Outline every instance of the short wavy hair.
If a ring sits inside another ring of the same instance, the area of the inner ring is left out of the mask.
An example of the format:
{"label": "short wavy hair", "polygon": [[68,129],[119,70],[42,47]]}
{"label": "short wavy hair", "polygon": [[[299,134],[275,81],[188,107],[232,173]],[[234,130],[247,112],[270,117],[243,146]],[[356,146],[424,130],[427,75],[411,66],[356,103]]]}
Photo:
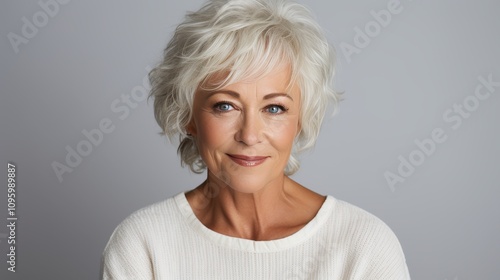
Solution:
{"label": "short wavy hair", "polygon": [[333,106],[332,116],[336,111],[341,95],[333,89],[335,51],[329,43],[308,9],[298,3],[282,0],[210,0],[199,11],[187,13],[185,20],[177,27],[172,38],[165,49],[162,62],[148,74],[152,86],[150,96],[154,98],[154,110],[155,118],[162,130],[160,134],[168,136],[171,142],[177,134],[180,142],[178,149],[182,166],[188,165],[194,173],[202,173],[206,168],[192,137],[186,133],[186,128],[192,117],[194,95],[198,88],[205,86],[209,78],[224,72],[225,78],[212,87],[219,88],[252,77],[261,77],[284,63],[291,67],[291,82],[299,85],[301,96],[300,122],[301,128],[295,139],[291,154],[284,172],[287,176],[295,173],[300,165],[297,157],[299,153],[314,146],[329,103]]}

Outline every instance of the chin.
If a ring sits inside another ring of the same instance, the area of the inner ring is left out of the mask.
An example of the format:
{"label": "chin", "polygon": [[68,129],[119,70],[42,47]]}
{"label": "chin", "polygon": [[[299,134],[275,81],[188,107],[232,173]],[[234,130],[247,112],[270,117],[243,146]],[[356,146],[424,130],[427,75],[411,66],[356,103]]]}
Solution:
{"label": "chin", "polygon": [[218,178],[222,180],[233,190],[243,193],[253,193],[257,192],[262,189],[267,185],[268,185],[280,176],[277,174],[273,176],[266,174],[262,172],[253,172],[247,173],[239,172],[235,172],[231,174],[224,174]]}

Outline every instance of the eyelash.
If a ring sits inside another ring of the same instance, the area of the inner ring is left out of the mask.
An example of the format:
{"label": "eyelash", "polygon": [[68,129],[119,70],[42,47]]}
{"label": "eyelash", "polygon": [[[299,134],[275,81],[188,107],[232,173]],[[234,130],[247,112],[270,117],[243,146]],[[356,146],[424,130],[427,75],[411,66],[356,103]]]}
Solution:
{"label": "eyelash", "polygon": [[[220,107],[222,105],[228,105],[232,107],[234,109],[235,107],[231,102],[223,101],[219,102],[217,102],[213,107],[214,111],[218,113],[225,113],[231,111],[229,110],[221,110]],[[271,104],[267,106],[266,105],[266,110],[272,107],[277,107],[282,111],[278,113],[269,113],[272,115],[279,115],[287,112],[289,109],[285,106],[281,104]]]}
{"label": "eyelash", "polygon": [[214,111],[218,112],[219,113],[224,113],[229,111],[227,110],[221,110],[220,107],[222,105],[228,105],[234,108],[235,106],[230,103],[231,102],[222,101],[221,102],[217,102],[213,107]]}
{"label": "eyelash", "polygon": [[282,111],[278,113],[272,113],[270,114],[277,115],[282,114],[287,112],[288,111],[288,107],[287,109],[284,105],[276,104],[273,104],[266,106],[266,109],[268,109],[272,107],[276,107],[280,109]]}

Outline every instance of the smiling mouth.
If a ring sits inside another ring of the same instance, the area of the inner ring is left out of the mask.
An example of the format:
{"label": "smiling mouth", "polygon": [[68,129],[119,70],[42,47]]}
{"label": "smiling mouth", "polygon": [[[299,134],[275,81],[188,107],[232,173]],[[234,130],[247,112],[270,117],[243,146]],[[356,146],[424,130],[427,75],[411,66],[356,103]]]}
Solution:
{"label": "smiling mouth", "polygon": [[252,167],[257,166],[263,163],[268,157],[264,156],[249,156],[239,155],[227,154],[231,160],[240,165],[246,167]]}

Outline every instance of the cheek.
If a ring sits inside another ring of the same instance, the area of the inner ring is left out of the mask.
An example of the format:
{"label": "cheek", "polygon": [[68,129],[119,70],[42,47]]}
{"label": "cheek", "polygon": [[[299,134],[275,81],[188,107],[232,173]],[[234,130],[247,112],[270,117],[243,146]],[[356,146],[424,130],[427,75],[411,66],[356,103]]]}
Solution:
{"label": "cheek", "polygon": [[273,122],[269,123],[268,130],[269,139],[271,140],[274,147],[278,150],[289,154],[291,151],[295,137],[298,131],[298,118],[290,118],[290,119]]}
{"label": "cheek", "polygon": [[206,114],[199,117],[197,124],[198,129],[197,132],[197,143],[201,154],[210,154],[214,149],[222,146],[228,142],[231,134],[234,130],[234,125],[231,121],[223,120],[212,115],[208,113],[204,113]]}

